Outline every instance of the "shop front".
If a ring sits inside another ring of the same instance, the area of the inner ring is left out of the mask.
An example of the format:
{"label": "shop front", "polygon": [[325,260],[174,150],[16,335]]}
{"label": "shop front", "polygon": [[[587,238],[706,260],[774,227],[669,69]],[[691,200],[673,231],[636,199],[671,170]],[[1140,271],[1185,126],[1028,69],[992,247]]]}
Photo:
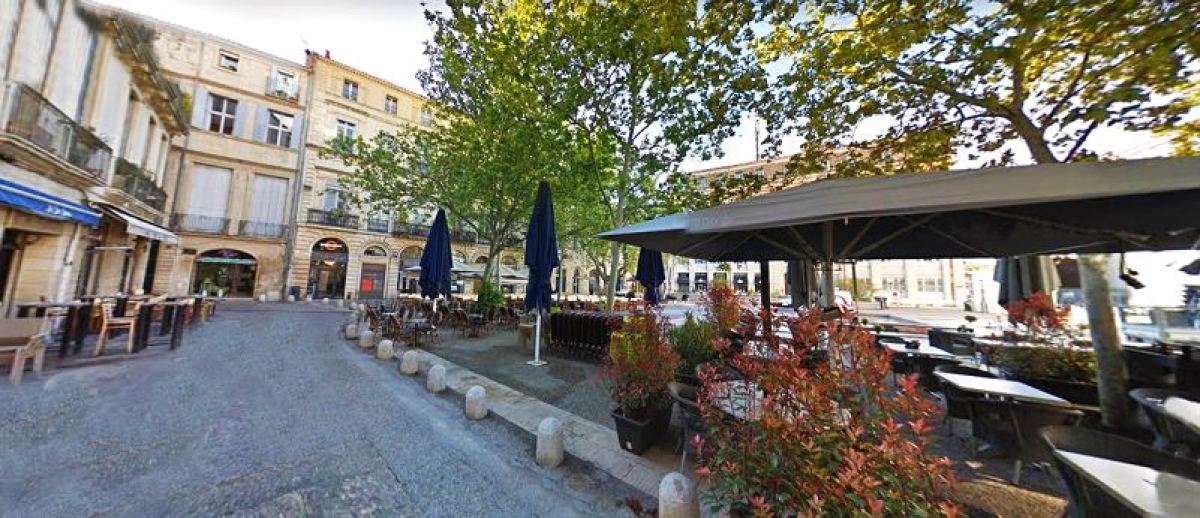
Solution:
{"label": "shop front", "polygon": [[385,293],[388,265],[388,253],[384,248],[377,246],[370,246],[363,252],[361,274],[359,278],[359,297],[363,299],[382,299]]}
{"label": "shop front", "polygon": [[349,256],[349,250],[346,244],[342,240],[334,238],[326,238],[318,241],[313,245],[310,258],[310,270],[308,284],[308,293],[315,298],[344,298],[347,268]]}
{"label": "shop front", "polygon": [[229,297],[253,297],[257,276],[257,261],[252,255],[239,250],[224,248],[202,252],[195,259],[191,293]]}

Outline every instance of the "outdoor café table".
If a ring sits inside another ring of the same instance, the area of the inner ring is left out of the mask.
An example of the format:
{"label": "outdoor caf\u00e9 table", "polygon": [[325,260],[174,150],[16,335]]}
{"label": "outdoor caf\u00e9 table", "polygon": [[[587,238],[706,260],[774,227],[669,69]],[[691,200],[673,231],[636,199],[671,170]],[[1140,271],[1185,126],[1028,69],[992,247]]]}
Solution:
{"label": "outdoor caf\u00e9 table", "polygon": [[1168,516],[1191,517],[1200,516],[1200,482],[1151,468],[1063,450],[1055,450],[1054,455],[1071,466],[1109,494],[1144,516]]}
{"label": "outdoor caf\u00e9 table", "polygon": [[[1163,404],[1163,409],[1166,414],[1197,433],[1200,434],[1200,403],[1182,398],[1178,397],[1168,397]],[[1200,500],[1200,493],[1195,497]]]}
{"label": "outdoor caf\u00e9 table", "polygon": [[933,373],[944,381],[963,391],[987,394],[1038,403],[1065,405],[1071,405],[1068,401],[1021,382],[1011,380],[991,378],[940,372]]}
{"label": "outdoor caf\u00e9 table", "polygon": [[55,308],[67,308],[67,313],[60,342],[59,356],[64,357],[70,354],[78,354],[82,349],[83,341],[90,328],[91,310],[92,304],[88,302],[76,301],[78,302],[41,302],[21,303],[17,304],[17,317],[43,317],[48,309]]}
{"label": "outdoor caf\u00e9 table", "polygon": [[895,354],[903,354],[913,356],[922,356],[942,358],[957,358],[951,353],[931,346],[926,339],[919,338],[919,335],[911,335],[911,338],[906,337],[910,335],[900,335],[890,334],[887,336],[899,336],[909,342],[915,341],[919,346],[915,349],[910,348],[902,344],[891,341],[885,341],[881,343]]}
{"label": "outdoor caf\u00e9 table", "polygon": [[133,352],[138,352],[150,345],[152,317],[155,308],[162,307],[163,311],[159,331],[159,337],[169,335],[169,349],[174,350],[180,346],[184,327],[183,322],[184,313],[181,309],[187,302],[178,300],[153,303],[145,303],[139,306],[135,329],[136,339]]}
{"label": "outdoor caf\u00e9 table", "polygon": [[759,419],[758,411],[763,395],[755,383],[741,380],[731,380],[713,384],[712,395],[713,399],[722,412],[742,421]]}

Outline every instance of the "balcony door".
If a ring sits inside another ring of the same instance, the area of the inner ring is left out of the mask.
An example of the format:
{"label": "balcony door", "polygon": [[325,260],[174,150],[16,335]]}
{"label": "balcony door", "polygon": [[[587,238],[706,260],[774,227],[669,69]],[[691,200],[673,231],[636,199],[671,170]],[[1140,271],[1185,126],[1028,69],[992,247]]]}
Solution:
{"label": "balcony door", "polygon": [[225,168],[196,164],[192,169],[189,207],[183,217],[182,225],[185,230],[214,233],[224,233],[225,229],[232,170]]}
{"label": "balcony door", "polygon": [[253,178],[252,196],[247,218],[242,224],[242,234],[249,235],[276,238],[283,236],[288,179],[271,176],[256,174]]}

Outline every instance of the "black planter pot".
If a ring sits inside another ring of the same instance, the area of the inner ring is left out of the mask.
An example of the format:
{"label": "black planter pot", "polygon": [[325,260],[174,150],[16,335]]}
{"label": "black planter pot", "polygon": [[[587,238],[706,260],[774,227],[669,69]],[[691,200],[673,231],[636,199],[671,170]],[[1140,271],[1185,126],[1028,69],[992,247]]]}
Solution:
{"label": "black planter pot", "polygon": [[641,455],[661,437],[666,428],[667,420],[662,412],[645,422],[627,418],[615,409],[611,414],[615,422],[620,447],[634,454]]}

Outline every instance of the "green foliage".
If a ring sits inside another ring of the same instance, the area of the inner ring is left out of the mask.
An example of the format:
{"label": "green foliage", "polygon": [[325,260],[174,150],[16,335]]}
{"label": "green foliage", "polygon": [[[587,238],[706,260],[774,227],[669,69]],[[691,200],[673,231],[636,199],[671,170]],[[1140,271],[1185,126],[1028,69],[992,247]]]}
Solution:
{"label": "green foliage", "polygon": [[482,307],[489,308],[495,308],[505,306],[505,299],[500,289],[492,281],[482,281],[479,287],[477,298],[477,304]]}
{"label": "green foliage", "polygon": [[873,300],[875,289],[869,279],[858,278],[856,284],[857,292],[852,288],[852,281],[856,280],[844,277],[836,279],[836,289],[845,291],[853,295],[857,293],[857,301],[863,301],[868,302]]}
{"label": "green foliage", "polygon": [[609,360],[602,371],[602,380],[622,415],[634,420],[643,421],[651,419],[670,406],[667,384],[673,379],[679,364],[679,357],[664,337],[655,312],[638,312],[625,317],[619,330],[613,332],[609,347]]}
{"label": "green foliage", "polygon": [[[967,151],[969,159],[987,158],[997,165],[1023,161],[1013,142],[1023,143],[1033,161],[1043,163],[1092,159],[1098,154],[1087,146],[1088,138],[1102,125],[1137,131],[1174,126],[1189,105],[1180,99],[1200,46],[1195,28],[1200,21],[1195,2],[1032,1],[1016,3],[977,3],[961,0],[934,3],[876,2],[806,2],[787,0],[755,4],[753,20],[761,29],[752,48],[764,62],[786,62],[791,65],[775,76],[759,110],[775,134],[794,134],[805,146],[792,165],[815,171],[828,167],[840,175],[882,174],[945,168],[955,148]],[[890,124],[877,139],[864,140],[855,134],[862,124],[882,121]],[[745,7],[716,3],[713,8],[742,16]]]}
{"label": "green foliage", "polygon": [[1045,347],[1006,346],[995,348],[992,352],[992,361],[1007,373],[1018,378],[1031,379],[1037,378],[1089,383],[1095,383],[1097,374],[1095,353],[1090,350],[1071,347]]}
{"label": "green foliage", "polygon": [[714,325],[706,320],[696,319],[690,312],[685,315],[685,321],[681,325],[671,328],[667,332],[667,336],[673,347],[681,359],[679,372],[690,376],[694,376],[696,366],[716,359],[717,355],[712,345],[712,341],[715,336]]}

